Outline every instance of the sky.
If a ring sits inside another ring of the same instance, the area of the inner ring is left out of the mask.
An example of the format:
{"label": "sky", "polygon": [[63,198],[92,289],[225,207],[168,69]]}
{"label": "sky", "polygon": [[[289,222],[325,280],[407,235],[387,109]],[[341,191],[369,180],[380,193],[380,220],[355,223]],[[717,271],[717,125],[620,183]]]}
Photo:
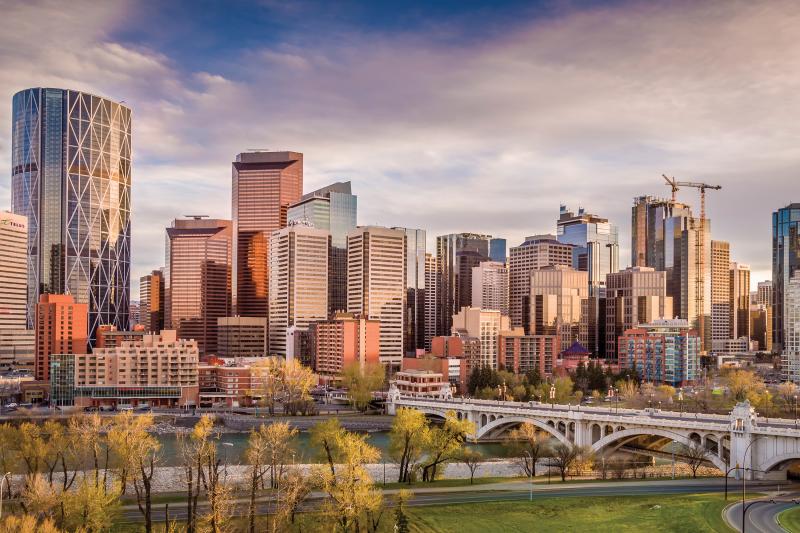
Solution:
{"label": "sky", "polygon": [[[164,263],[164,230],[174,218],[191,213],[230,218],[231,160],[248,148],[303,151],[307,191],[347,178],[359,198],[358,223],[427,229],[430,247],[437,235],[463,231],[489,233],[517,246],[528,235],[554,232],[560,203],[604,216],[620,227],[620,266],[630,265],[630,210],[634,196],[670,194],[660,174],[723,186],[707,195],[712,238],[731,242],[732,259],[752,266],[752,283],[771,277],[771,212],[800,198],[800,39],[800,5],[793,1],[545,2],[419,1],[382,2],[178,1],[0,1],[0,169],[0,208],[10,208],[10,99],[19,89],[40,86],[85,90],[124,102],[133,109],[132,298],[137,299],[138,277]],[[697,190],[682,189],[677,197],[699,209]]]}

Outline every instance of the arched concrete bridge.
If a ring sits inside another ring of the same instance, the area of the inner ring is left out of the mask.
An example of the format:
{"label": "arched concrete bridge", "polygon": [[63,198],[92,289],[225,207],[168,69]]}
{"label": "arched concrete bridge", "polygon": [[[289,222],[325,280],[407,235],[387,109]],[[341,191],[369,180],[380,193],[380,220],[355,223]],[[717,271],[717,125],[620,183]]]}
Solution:
{"label": "arched concrete bridge", "polygon": [[[531,402],[526,403],[465,399],[426,399],[401,396],[397,390],[390,390],[387,399],[387,411],[392,415],[401,407],[417,409],[433,417],[444,418],[448,411],[453,411],[460,419],[467,419],[475,423],[476,433],[470,437],[477,441],[501,440],[505,433],[525,422],[531,423],[561,442],[590,447],[598,454],[608,454],[623,446],[659,450],[673,441],[689,446],[696,444],[703,446],[706,451],[706,460],[724,472],[734,467],[745,468],[748,478],[784,478],[789,465],[794,461],[800,461],[800,429],[795,420],[759,418],[748,402],[738,404],[729,415],[719,415],[669,412],[652,409],[637,410],[608,407],[596,407],[553,405]],[[732,470],[729,475],[737,475]]]}

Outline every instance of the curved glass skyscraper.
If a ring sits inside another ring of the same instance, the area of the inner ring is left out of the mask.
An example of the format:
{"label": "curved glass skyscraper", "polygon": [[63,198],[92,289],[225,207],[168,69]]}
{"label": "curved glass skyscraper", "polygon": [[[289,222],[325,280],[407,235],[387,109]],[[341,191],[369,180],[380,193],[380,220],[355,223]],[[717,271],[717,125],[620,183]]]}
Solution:
{"label": "curved glass skyscraper", "polygon": [[19,92],[13,96],[12,127],[12,211],[29,217],[28,247],[29,272],[28,291],[28,321],[32,325],[35,305],[41,293],[69,293],[80,303],[88,303],[90,338],[94,339],[96,329],[101,324],[112,324],[123,330],[128,328],[130,275],[131,112],[128,107],[104,98],[77,91],[47,88],[31,88]]}

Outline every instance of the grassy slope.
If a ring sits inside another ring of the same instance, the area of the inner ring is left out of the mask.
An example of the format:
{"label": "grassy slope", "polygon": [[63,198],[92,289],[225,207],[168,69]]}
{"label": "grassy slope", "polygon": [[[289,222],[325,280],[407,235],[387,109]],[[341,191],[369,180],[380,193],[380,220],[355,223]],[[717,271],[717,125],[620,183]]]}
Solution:
{"label": "grassy slope", "polygon": [[800,508],[791,508],[779,514],[778,519],[781,526],[790,531],[800,533]]}

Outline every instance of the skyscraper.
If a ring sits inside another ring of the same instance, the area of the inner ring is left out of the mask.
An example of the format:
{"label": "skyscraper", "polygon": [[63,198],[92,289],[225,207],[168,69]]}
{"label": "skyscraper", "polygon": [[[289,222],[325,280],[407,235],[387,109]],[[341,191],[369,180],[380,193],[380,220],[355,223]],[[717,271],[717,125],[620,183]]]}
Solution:
{"label": "skyscraper", "polygon": [[502,238],[492,238],[490,241],[490,248],[489,255],[491,260],[495,262],[499,262],[504,263],[507,261],[507,243],[506,239]]}
{"label": "skyscraper", "polygon": [[781,368],[783,379],[800,383],[800,271],[795,271],[784,287],[783,309],[784,313],[783,348],[781,354]]}
{"label": "skyscraper", "polygon": [[479,309],[500,311],[502,315],[507,316],[509,307],[508,298],[508,291],[509,275],[508,268],[504,262],[485,261],[473,268],[472,279],[472,307]]}
{"label": "skyscraper", "polygon": [[437,260],[435,255],[426,252],[425,257],[425,300],[424,345],[426,350],[430,351],[432,347],[431,341],[437,334],[437,317],[438,295],[437,290],[438,276]]}
{"label": "skyscraper", "polygon": [[176,219],[167,231],[165,268],[164,274],[165,314],[165,328],[176,330],[179,338],[197,340],[201,355],[217,353],[217,319],[231,315],[231,281],[232,227],[231,220],[209,219],[200,216],[196,216],[189,219]]}
{"label": "skyscraper", "polygon": [[315,228],[304,222],[293,222],[287,227],[273,232],[271,237],[269,259],[270,278],[269,297],[269,355],[287,356],[287,333],[293,327],[301,331],[307,331],[310,324],[328,319],[328,256],[330,236],[328,231]]}
{"label": "skyscraper", "polygon": [[35,342],[34,331],[28,328],[27,322],[28,272],[27,250],[28,242],[26,217],[3,211],[0,215],[0,368],[19,367],[33,367]]}
{"label": "skyscraper", "polygon": [[750,287],[750,269],[749,265],[735,262],[730,262],[730,292],[731,300],[730,339],[736,339],[743,337],[751,338],[749,313],[750,311],[749,291]]}
{"label": "skyscraper", "polygon": [[531,271],[554,265],[572,266],[573,245],[557,242],[555,235],[539,235],[526,237],[525,241],[519,246],[510,249],[509,262],[509,308],[511,328],[523,327],[526,333],[530,333],[530,277]]}
{"label": "skyscraper", "polygon": [[610,273],[619,271],[618,262],[618,229],[606,219],[585,212],[581,207],[577,214],[567,210],[566,206],[562,205],[557,223],[557,240],[562,243],[574,245],[573,252],[573,268],[588,272],[588,276],[591,296],[601,296],[600,292],[605,286],[606,276]]}
{"label": "skyscraper", "polygon": [[301,199],[303,182],[303,154],[294,152],[253,151],[238,154],[232,166],[233,266],[232,289],[234,308],[239,316],[267,317],[269,280],[268,263],[268,246],[272,232],[286,226],[288,207]]}
{"label": "skyscraper", "polygon": [[632,262],[634,266],[648,266],[667,273],[667,295],[673,298],[674,313],[680,318],[688,320],[691,326],[700,331],[704,349],[710,348],[711,318],[711,270],[710,221],[693,217],[688,205],[674,201],[644,196],[635,199],[632,211]]}
{"label": "skyscraper", "polygon": [[772,340],[774,349],[779,353],[786,342],[784,332],[787,327],[787,322],[784,311],[786,291],[789,281],[800,267],[800,203],[793,203],[774,212],[772,216],[772,252],[773,314],[772,326],[773,330]]}
{"label": "skyscraper", "polygon": [[140,278],[140,321],[147,332],[157,333],[164,329],[164,311],[165,306],[163,269],[158,269]]}
{"label": "skyscraper", "polygon": [[404,314],[406,307],[406,257],[407,249],[405,231],[371,226],[357,228],[348,235],[348,301],[347,312],[362,315],[369,320],[378,320],[380,324],[380,361],[395,371],[400,368],[404,351]]}
{"label": "skyscraper", "polygon": [[712,348],[717,349],[730,338],[731,328],[731,297],[730,258],[730,243],[723,241],[711,240],[711,330]]}
{"label": "skyscraper", "polygon": [[460,308],[471,305],[472,292],[471,283],[472,267],[476,266],[481,262],[489,259],[489,249],[491,237],[487,235],[468,233],[461,233],[437,236],[437,264],[439,271],[439,277],[437,286],[439,303],[438,308],[437,335],[442,336],[450,335],[453,315],[457,313]]}
{"label": "skyscraper", "polygon": [[12,211],[28,218],[28,323],[33,325],[33,314],[41,293],[70,293],[77,302],[89,305],[89,340],[93,340],[97,326],[110,323],[125,330],[129,324],[131,209],[131,112],[128,107],[101,97],[73,90],[46,88],[31,88],[19,92],[13,96],[12,123]]}
{"label": "skyscraper", "polygon": [[304,195],[300,200],[288,207],[287,222],[297,222],[307,219],[315,228],[330,231],[331,239],[329,287],[329,315],[346,309],[347,297],[347,234],[357,226],[357,196],[352,194],[350,181],[335,183]]}
{"label": "skyscraper", "polygon": [[772,281],[768,280],[769,281],[758,282],[757,286],[756,297],[756,304],[772,306],[773,305],[774,289]]}
{"label": "skyscraper", "polygon": [[415,355],[417,350],[425,350],[425,309],[426,273],[425,269],[426,263],[426,231],[421,229],[392,228],[406,232],[406,285],[407,289],[404,334],[404,350],[406,355]]}
{"label": "skyscraper", "polygon": [[658,319],[669,319],[673,317],[672,298],[666,296],[666,273],[649,267],[636,266],[608,275],[605,302],[606,352],[605,357],[613,362],[618,359],[618,339],[629,329],[637,328],[640,324],[649,323]]}
{"label": "skyscraper", "polygon": [[589,296],[588,272],[576,270],[568,266],[558,265],[530,271],[530,322],[529,329],[532,335],[560,335],[560,346],[568,346],[576,340],[586,345],[585,332],[585,302]]}

